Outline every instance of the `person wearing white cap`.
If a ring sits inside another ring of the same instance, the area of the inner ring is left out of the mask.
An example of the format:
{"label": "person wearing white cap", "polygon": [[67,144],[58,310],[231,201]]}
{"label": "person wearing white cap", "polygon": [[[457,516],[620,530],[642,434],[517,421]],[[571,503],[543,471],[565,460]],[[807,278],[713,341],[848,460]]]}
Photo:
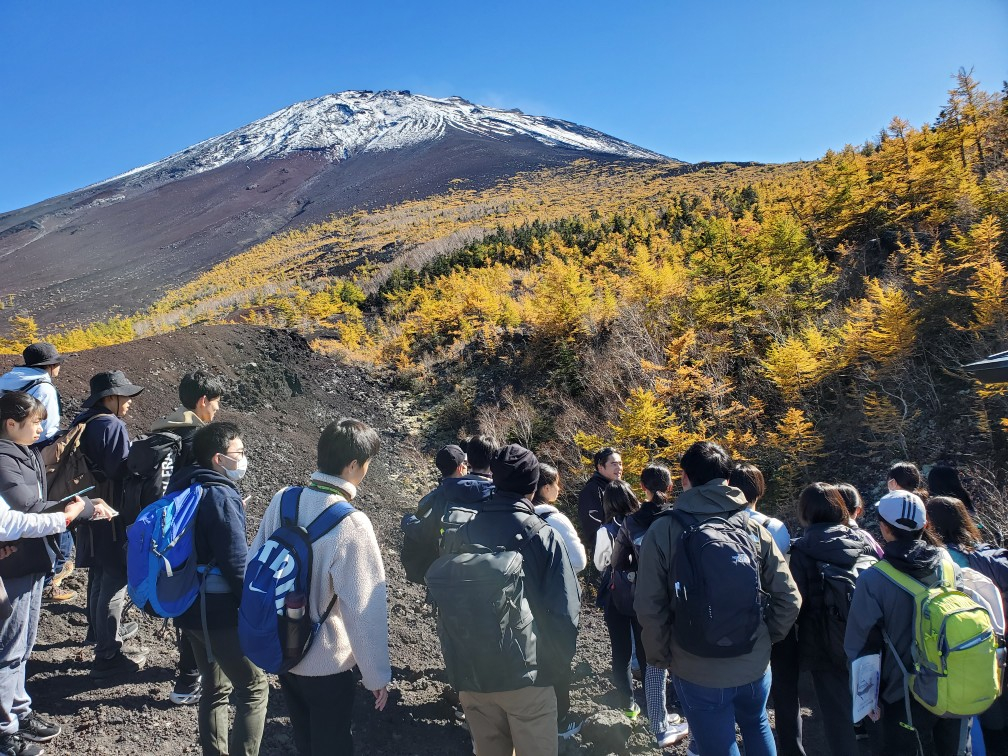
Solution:
{"label": "person wearing white cap", "polygon": [[[959,753],[961,732],[965,719],[938,717],[909,696],[909,723],[906,709],[903,674],[900,663],[907,669],[913,669],[912,647],[915,624],[913,596],[877,568],[871,568],[859,576],[849,612],[844,647],[848,659],[852,661],[862,656],[882,652],[882,663],[878,709],[872,714],[874,720],[880,716],[884,752],[889,756],[916,756],[920,745],[926,755],[953,756]],[[937,585],[942,577],[944,563],[951,561],[939,542],[926,528],[927,521],[925,504],[919,495],[898,488],[885,495],[876,505],[883,542],[884,561],[924,585]],[[886,646],[883,632],[887,634],[898,659]],[[954,566],[956,585],[962,581],[959,568]]]}

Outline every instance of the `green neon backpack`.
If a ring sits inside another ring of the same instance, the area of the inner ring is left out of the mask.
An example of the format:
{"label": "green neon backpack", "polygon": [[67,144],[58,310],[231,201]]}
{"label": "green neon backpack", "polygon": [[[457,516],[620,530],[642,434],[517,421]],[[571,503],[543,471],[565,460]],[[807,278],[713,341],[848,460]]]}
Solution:
{"label": "green neon backpack", "polygon": [[998,652],[999,639],[995,635],[989,613],[970,596],[956,589],[953,563],[946,556],[942,563],[942,578],[935,586],[927,586],[895,568],[885,559],[874,565],[889,579],[914,598],[914,638],[912,647],[913,671],[906,670],[887,632],[882,633],[905,677],[905,698],[909,717],[909,693],[928,710],[941,717],[966,717],[984,713],[995,701],[1001,693],[1001,679]]}

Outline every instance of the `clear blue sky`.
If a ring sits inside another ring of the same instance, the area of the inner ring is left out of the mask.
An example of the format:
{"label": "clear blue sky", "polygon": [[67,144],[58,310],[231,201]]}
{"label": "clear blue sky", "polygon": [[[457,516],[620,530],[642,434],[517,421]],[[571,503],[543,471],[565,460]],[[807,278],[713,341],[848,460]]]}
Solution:
{"label": "clear blue sky", "polygon": [[459,95],[475,102],[572,120],[679,159],[783,161],[818,158],[825,150],[870,139],[897,114],[918,125],[935,119],[958,67],[972,68],[986,90],[1000,90],[1008,74],[1008,4],[1001,0],[945,0],[818,2],[634,2],[471,2],[274,2],[215,0],[155,2],[1,0],[0,15],[0,211],[14,209],[154,161],[204,139],[238,127],[292,103],[344,89],[405,89],[434,96]]}

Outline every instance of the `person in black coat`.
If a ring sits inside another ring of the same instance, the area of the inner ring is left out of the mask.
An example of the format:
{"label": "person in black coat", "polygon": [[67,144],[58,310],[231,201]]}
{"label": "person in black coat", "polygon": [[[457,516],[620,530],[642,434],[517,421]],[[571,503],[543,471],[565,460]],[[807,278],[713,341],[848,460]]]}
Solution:
{"label": "person in black coat", "polygon": [[806,487],[800,494],[798,508],[799,520],[806,529],[803,535],[793,542],[790,563],[791,571],[803,599],[796,626],[800,667],[811,671],[831,752],[836,756],[858,753],[856,734],[851,718],[852,704],[849,671],[843,648],[843,636],[833,637],[830,631],[829,606],[826,599],[823,572],[825,564],[855,575],[878,560],[870,544],[847,524],[850,515],[836,487],[825,483],[816,483]]}
{"label": "person in black coat", "polygon": [[[204,756],[254,756],[258,754],[266,715],[268,684],[265,674],[243,655],[238,635],[238,610],[241,598],[248,552],[245,508],[236,484],[247,471],[247,458],[238,426],[227,422],[213,422],[199,429],[193,438],[194,464],[176,471],[168,485],[169,495],[198,484],[203,490],[196,514],[194,549],[198,564],[205,573],[204,595],[175,620],[191,644],[202,679],[203,690],[198,705],[199,738]],[[236,709],[234,727],[228,732],[228,705],[233,694]]]}
{"label": "person in black coat", "polygon": [[[123,650],[124,642],[138,631],[137,623],[122,623],[122,614],[126,598],[126,543],[125,524],[117,518],[110,522],[88,523],[78,531],[78,566],[89,567],[88,590],[89,637],[95,642],[95,659],[91,672],[93,679],[104,679],[120,674],[132,674],[142,668],[147,660],[143,650]],[[131,383],[121,370],[95,374],[90,381],[90,394],[82,404],[83,410],[70,426],[86,423],[79,446],[98,484],[97,491],[114,509],[120,505],[130,446],[129,432],[123,420],[131,406],[133,398],[144,390]]]}
{"label": "person in black coat", "polygon": [[613,447],[604,447],[593,456],[595,471],[586,483],[578,498],[578,522],[582,541],[587,550],[593,547],[598,529],[605,522],[602,500],[604,491],[610,482],[622,478],[623,465],[621,456]]}
{"label": "person in black coat", "polygon": [[57,736],[62,728],[39,717],[32,710],[30,697],[25,689],[25,666],[32,652],[40,613],[44,576],[51,571],[57,543],[48,539],[70,527],[73,522],[96,516],[107,518],[112,513],[101,500],[75,496],[67,502],[49,502],[45,468],[38,451],[31,447],[40,437],[46,410],[41,402],[24,392],[12,391],[0,396],[0,496],[10,510],[31,515],[38,521],[31,529],[32,536],[24,535],[11,546],[12,551],[0,561],[0,568],[12,612],[0,625],[0,753],[37,754],[43,751],[31,742],[46,742]]}

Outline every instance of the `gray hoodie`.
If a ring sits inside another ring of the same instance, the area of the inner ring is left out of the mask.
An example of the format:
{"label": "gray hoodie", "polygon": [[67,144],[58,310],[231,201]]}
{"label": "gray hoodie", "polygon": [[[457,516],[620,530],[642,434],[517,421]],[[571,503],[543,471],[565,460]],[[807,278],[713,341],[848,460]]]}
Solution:
{"label": "gray hoodie", "polygon": [[[688,653],[677,644],[672,629],[675,607],[671,571],[682,528],[678,521],[667,512],[658,516],[649,529],[642,543],[635,595],[634,608],[643,630],[642,637],[649,664],[669,669],[674,674],[694,684],[716,688],[734,687],[751,683],[764,675],[769,665],[771,644],[780,640],[788,633],[797,618],[801,601],[799,592],[784,558],[769,532],[751,518],[747,529],[758,541],[762,589],[769,594],[769,601],[755,646],[749,654],[728,658],[705,658]],[[724,479],[717,479],[688,490],[678,497],[673,508],[693,515],[702,520],[717,516],[726,519],[747,506],[745,496]]]}

